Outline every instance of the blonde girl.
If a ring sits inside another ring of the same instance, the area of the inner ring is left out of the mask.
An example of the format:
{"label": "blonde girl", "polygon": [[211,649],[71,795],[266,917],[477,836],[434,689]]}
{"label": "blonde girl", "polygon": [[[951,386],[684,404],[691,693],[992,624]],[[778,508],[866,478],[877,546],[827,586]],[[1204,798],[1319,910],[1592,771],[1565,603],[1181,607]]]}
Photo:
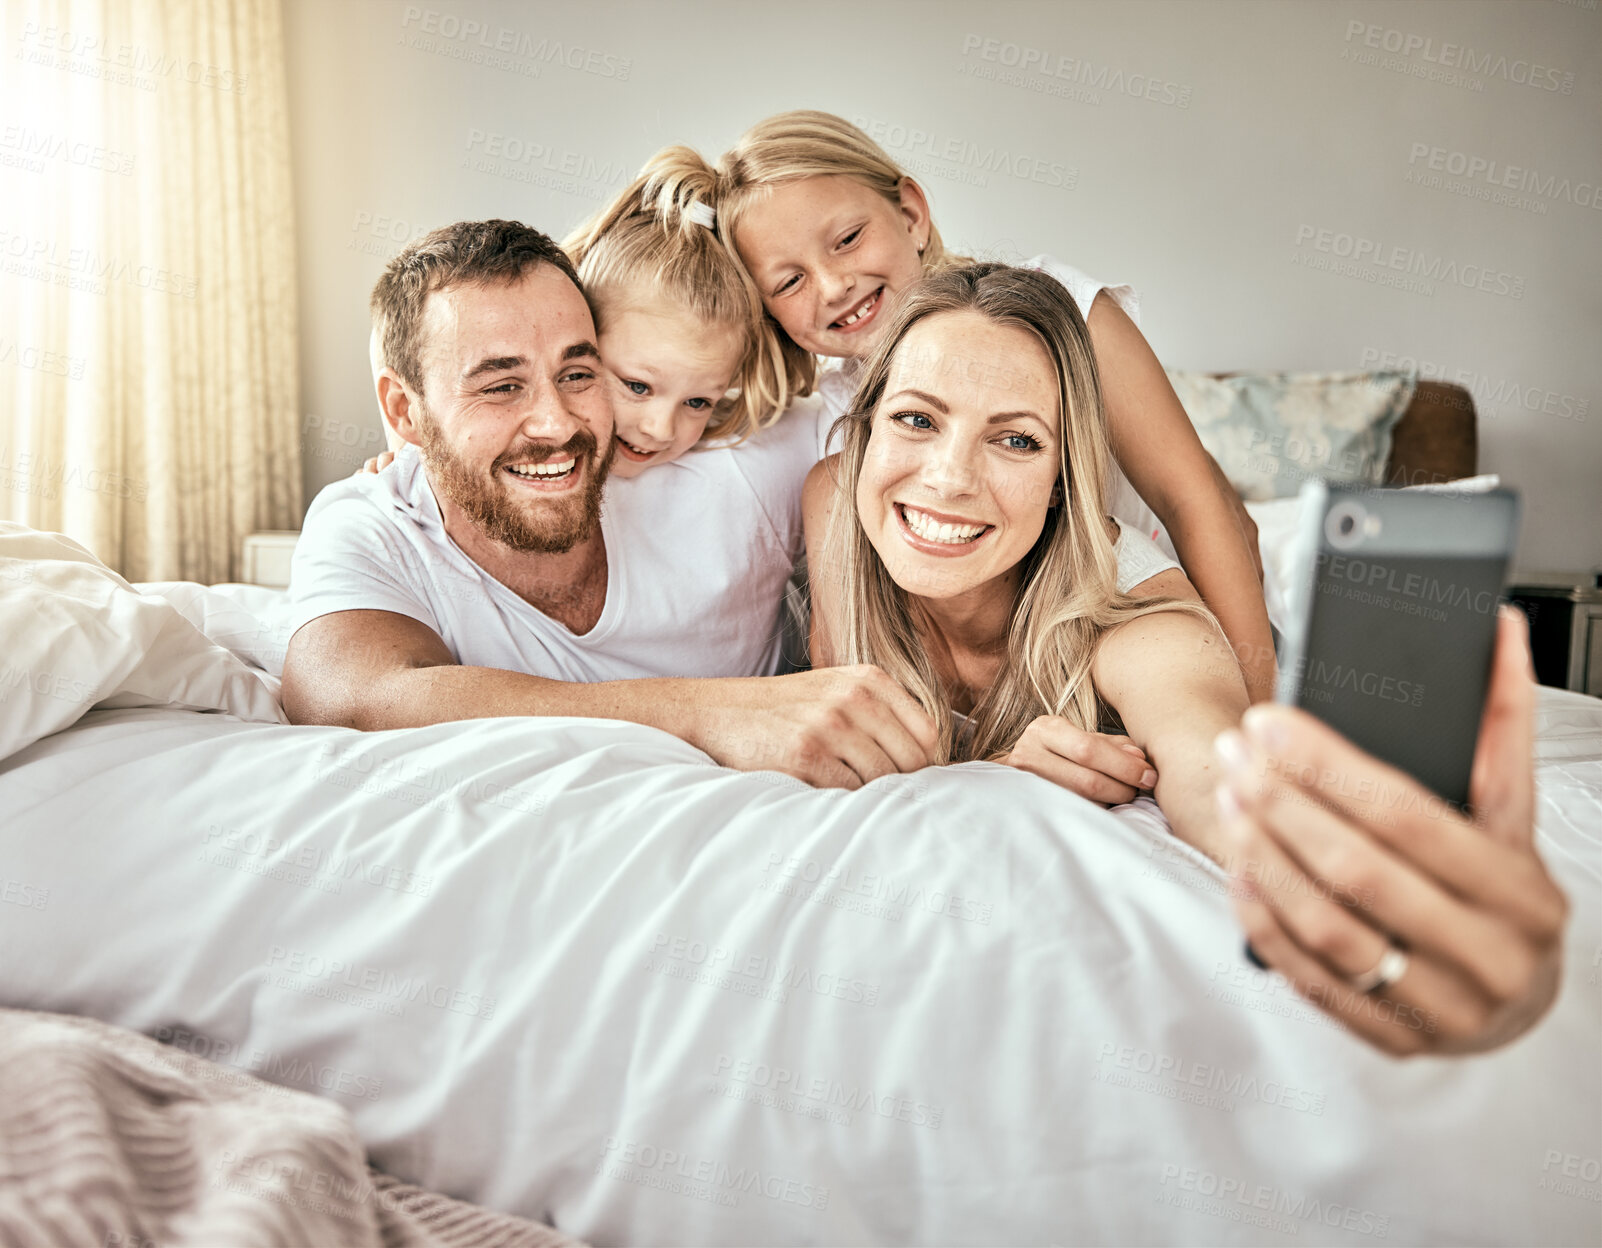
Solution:
{"label": "blonde girl", "polygon": [[842,421],[843,448],[809,475],[804,506],[814,605],[814,664],[876,664],[909,691],[936,723],[939,762],[984,759],[1012,763],[1102,800],[1125,800],[1116,776],[1148,758],[1145,779],[1179,836],[1219,857],[1211,741],[1238,722],[1247,705],[1244,684],[1210,613],[1195,600],[1130,596],[1121,585],[1107,515],[1108,445],[1097,365],[1084,321],[1063,285],[1041,272],[990,263],[947,267],[912,286],[889,316]]}
{"label": "blonde girl", "polygon": [[[901,293],[919,278],[965,258],[948,254],[921,187],[861,130],[829,112],[798,111],[776,115],[751,128],[719,162],[717,190],[718,233],[752,278],[779,342],[792,394],[818,386],[832,411],[842,410]],[[1153,534],[1143,502],[1161,522],[1183,567],[1219,620],[1240,660],[1254,701],[1271,695],[1274,676],[1273,649],[1260,581],[1255,531],[1237,496],[1201,445],[1154,354],[1134,323],[1138,306],[1129,287],[1109,288],[1048,257],[1039,257],[1028,266],[1045,269],[1068,289],[1088,325],[1101,375],[1114,466],[1111,489],[1113,514],[1129,518],[1139,533]],[[819,369],[818,356],[845,360],[845,368]]]}
{"label": "blonde girl", "polygon": [[677,458],[701,442],[738,443],[773,422],[784,410],[800,382],[749,278],[714,235],[716,177],[699,155],[686,147],[670,147],[651,158],[632,185],[564,241],[594,311],[603,360],[614,379],[617,452],[612,474],[625,479]]}
{"label": "blonde girl", "polygon": [[[612,478],[627,479],[675,460],[699,444],[736,445],[773,422],[806,387],[795,355],[769,320],[746,272],[714,235],[716,174],[691,148],[667,147],[649,160],[636,179],[609,204],[568,236],[562,245],[576,267],[596,320],[602,357],[612,378],[616,428]],[[378,326],[369,345],[374,377],[384,368]],[[368,472],[387,466],[392,455],[367,461]]]}

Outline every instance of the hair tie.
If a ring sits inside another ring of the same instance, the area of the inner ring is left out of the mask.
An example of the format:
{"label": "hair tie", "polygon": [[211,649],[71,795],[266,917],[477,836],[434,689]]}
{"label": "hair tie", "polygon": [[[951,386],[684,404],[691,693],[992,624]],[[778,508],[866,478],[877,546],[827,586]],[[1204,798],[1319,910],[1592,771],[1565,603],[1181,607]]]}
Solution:
{"label": "hair tie", "polygon": [[715,229],[716,215],[712,206],[700,200],[696,200],[687,205],[682,211],[682,215],[690,221],[711,230]]}

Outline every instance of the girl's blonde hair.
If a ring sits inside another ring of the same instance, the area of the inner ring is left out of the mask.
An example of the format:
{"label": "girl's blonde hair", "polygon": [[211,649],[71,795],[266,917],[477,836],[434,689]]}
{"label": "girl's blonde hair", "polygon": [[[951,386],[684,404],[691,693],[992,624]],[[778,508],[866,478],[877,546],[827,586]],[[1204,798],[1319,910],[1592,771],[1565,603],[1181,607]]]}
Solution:
{"label": "girl's blonde hair", "polygon": [[[850,176],[898,206],[903,185],[914,180],[861,129],[837,115],[817,110],[795,110],[771,116],[748,129],[719,162],[717,233],[738,263],[733,234],[748,204],[781,183],[817,176]],[[818,360],[797,345],[769,314],[764,316],[789,366],[796,393],[807,394],[817,379]],[[931,219],[929,237],[921,255],[925,274],[959,263],[967,263],[968,258],[947,253],[940,234]]]}
{"label": "girl's blonde hair", "polygon": [[[1206,608],[1195,602],[1168,598],[1135,598],[1117,590],[1116,556],[1105,526],[1109,447],[1097,369],[1086,325],[1071,297],[1056,280],[1042,273],[991,263],[967,263],[928,276],[908,291],[868,363],[853,402],[837,424],[844,437],[837,470],[838,501],[825,536],[826,567],[812,572],[840,577],[839,663],[878,665],[910,691],[938,725],[942,763],[959,758],[996,758],[1010,751],[1032,719],[1055,714],[1088,731],[1100,730],[1110,711],[1094,688],[1090,669],[1101,639],[1112,627],[1157,610],[1180,610],[1217,624]],[[994,323],[1024,330],[1043,345],[1056,374],[1060,423],[1058,478],[1061,498],[1050,507],[1042,534],[1022,561],[1002,670],[971,715],[972,739],[959,739],[951,706],[920,636],[917,605],[891,577],[867,536],[856,510],[856,493],[872,432],[872,422],[898,351],[911,328],[930,315],[974,311]]]}
{"label": "girl's blonde hair", "polygon": [[562,246],[575,265],[603,333],[608,310],[640,303],[643,288],[681,307],[701,321],[730,328],[742,335],[746,346],[733,382],[740,395],[719,401],[703,438],[739,441],[775,421],[797,391],[789,376],[789,363],[771,331],[756,288],[742,266],[722,247],[713,230],[696,219],[705,210],[716,210],[718,173],[692,148],[675,146],[656,153],[629,187],[564,241]]}

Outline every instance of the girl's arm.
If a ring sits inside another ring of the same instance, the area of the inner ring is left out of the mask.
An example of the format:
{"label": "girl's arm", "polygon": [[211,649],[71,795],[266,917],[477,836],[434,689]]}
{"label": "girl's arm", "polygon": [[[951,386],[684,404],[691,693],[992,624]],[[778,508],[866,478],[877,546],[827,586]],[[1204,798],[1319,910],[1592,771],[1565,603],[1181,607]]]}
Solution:
{"label": "girl's arm", "polygon": [[837,453],[819,461],[809,472],[804,483],[802,504],[810,605],[809,648],[812,668],[819,669],[837,665],[833,640],[837,615],[838,579],[826,562],[823,549],[825,536],[839,493],[834,471],[838,457]]}
{"label": "girl's arm", "polygon": [[1099,693],[1117,711],[1132,742],[1144,750],[1158,776],[1153,794],[1176,834],[1226,867],[1226,839],[1221,829],[1214,791],[1220,779],[1212,745],[1219,732],[1236,727],[1249,703],[1238,665],[1212,623],[1182,611],[1153,612],[1116,627],[1103,637],[1092,666],[1092,677]]}
{"label": "girl's arm", "polygon": [[1253,534],[1249,542],[1237,514],[1239,499],[1199,440],[1152,349],[1129,317],[1104,292],[1095,299],[1088,321],[1102,384],[1113,454],[1129,480],[1165,524],[1187,575],[1218,619],[1240,661],[1252,702],[1271,698],[1275,681],[1274,654]]}

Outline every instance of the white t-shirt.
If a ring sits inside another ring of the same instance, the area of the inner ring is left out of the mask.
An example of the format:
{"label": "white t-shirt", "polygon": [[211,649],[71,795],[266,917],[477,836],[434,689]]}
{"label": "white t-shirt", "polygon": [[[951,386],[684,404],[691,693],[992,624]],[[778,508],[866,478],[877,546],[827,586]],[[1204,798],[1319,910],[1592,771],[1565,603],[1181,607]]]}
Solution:
{"label": "white t-shirt", "polygon": [[458,662],[577,682],[668,676],[712,677],[770,675],[777,667],[781,636],[780,603],[802,540],[800,497],[806,473],[822,454],[823,408],[816,398],[798,401],[779,423],[739,446],[694,451],[630,480],[612,479],[604,487],[601,525],[607,550],[608,584],[602,615],[590,631],[580,636],[543,614],[481,568],[449,538],[415,446],[404,447],[387,470],[343,480],[324,488],[310,508],[294,556],[290,589],[292,630],[324,614],[349,610],[386,610],[417,619],[437,633]]}
{"label": "white t-shirt", "polygon": [[[1019,267],[1037,270],[1056,278],[1066,289],[1087,321],[1097,294],[1104,290],[1138,327],[1140,320],[1139,297],[1128,284],[1107,285],[1044,253],[1023,262]],[[1152,540],[1175,567],[1177,555],[1165,529],[1156,515],[1130,483],[1114,459],[1109,465],[1108,490],[1108,510],[1127,529]],[[860,363],[853,360],[831,361],[822,371],[816,387],[834,419],[843,413],[854,394],[860,373]]]}

